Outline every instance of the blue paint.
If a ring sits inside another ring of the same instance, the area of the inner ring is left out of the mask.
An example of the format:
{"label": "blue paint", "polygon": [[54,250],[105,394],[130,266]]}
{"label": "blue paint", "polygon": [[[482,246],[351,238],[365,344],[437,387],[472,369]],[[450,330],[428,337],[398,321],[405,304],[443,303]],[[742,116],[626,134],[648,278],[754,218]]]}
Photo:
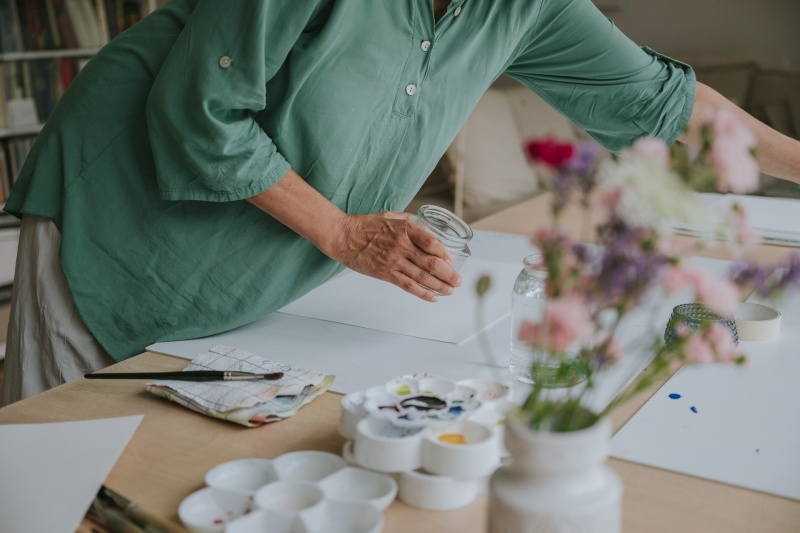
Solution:
{"label": "blue paint", "polygon": [[690,410],[695,413],[699,413],[698,412],[695,406],[693,406],[689,408],[691,409]]}
{"label": "blue paint", "polygon": [[463,411],[463,407],[461,406],[454,406],[450,407],[449,412],[455,415],[460,415]]}
{"label": "blue paint", "polygon": [[671,393],[670,395],[669,393],[669,398],[675,400],[680,399],[682,396],[679,394],[675,393]]}

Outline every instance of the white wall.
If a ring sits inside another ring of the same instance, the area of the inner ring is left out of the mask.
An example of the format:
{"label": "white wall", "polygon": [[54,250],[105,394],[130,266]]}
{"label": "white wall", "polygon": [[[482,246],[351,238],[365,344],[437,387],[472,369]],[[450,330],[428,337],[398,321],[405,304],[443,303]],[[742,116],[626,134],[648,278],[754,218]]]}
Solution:
{"label": "white wall", "polygon": [[641,46],[648,46],[663,53],[676,55],[704,53],[718,55],[741,55],[771,57],[785,56],[793,70],[800,71],[800,0],[622,0],[623,6],[622,10],[606,12],[622,31]]}

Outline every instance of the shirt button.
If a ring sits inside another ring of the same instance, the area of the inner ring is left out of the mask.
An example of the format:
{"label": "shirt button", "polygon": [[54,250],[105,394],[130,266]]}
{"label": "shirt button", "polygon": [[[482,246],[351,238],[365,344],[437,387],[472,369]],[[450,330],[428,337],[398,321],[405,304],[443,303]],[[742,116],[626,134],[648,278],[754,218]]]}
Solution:
{"label": "shirt button", "polygon": [[219,66],[222,68],[227,68],[230,66],[231,62],[231,58],[227,56],[222,56],[219,61]]}
{"label": "shirt button", "polygon": [[462,9],[461,6],[458,6],[454,11],[453,16],[456,17],[459,15]]}
{"label": "shirt button", "polygon": [[427,52],[429,49],[431,45],[431,42],[426,40],[421,42],[421,48],[423,52]]}
{"label": "shirt button", "polygon": [[417,87],[413,84],[409,84],[406,88],[406,93],[411,96],[415,94],[416,93]]}

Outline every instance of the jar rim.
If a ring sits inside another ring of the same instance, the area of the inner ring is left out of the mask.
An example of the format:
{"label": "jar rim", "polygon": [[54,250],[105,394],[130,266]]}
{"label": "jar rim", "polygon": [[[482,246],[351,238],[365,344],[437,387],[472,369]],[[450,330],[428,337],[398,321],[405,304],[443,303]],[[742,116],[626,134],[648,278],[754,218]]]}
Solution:
{"label": "jar rim", "polygon": [[539,277],[543,276],[547,277],[548,272],[545,266],[542,262],[543,256],[539,253],[534,253],[525,257],[523,260],[524,267],[526,271],[537,274]]}
{"label": "jar rim", "polygon": [[430,205],[422,205],[418,211],[418,217],[425,227],[441,240],[446,241],[455,245],[466,245],[474,236],[472,229],[466,222],[456,215],[448,210],[438,206]]}

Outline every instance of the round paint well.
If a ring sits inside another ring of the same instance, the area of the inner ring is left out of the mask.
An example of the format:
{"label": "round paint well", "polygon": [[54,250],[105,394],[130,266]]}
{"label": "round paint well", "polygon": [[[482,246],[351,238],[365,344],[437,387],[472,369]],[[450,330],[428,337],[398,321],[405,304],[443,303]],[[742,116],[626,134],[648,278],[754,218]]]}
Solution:
{"label": "round paint well", "polygon": [[295,514],[315,506],[324,500],[324,494],[321,488],[312,483],[300,481],[281,481],[269,485],[259,490],[255,496],[255,502],[261,508],[267,511],[283,514]]}

